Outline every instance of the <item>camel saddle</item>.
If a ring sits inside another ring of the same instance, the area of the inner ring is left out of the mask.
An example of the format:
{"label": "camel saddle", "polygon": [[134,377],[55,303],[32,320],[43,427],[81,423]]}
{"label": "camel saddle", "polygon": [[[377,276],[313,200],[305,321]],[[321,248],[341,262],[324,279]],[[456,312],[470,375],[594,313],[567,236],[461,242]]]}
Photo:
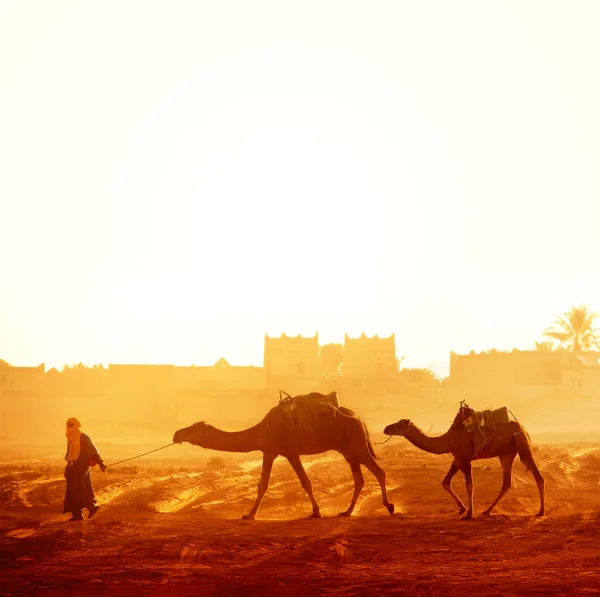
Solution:
{"label": "camel saddle", "polygon": [[288,395],[286,398],[280,400],[280,406],[286,414],[293,425],[301,429],[309,431],[316,431],[319,424],[319,415],[331,415],[335,414],[335,409],[340,406],[340,401],[335,391],[328,394],[324,394],[316,392],[292,397]]}
{"label": "camel saddle", "polygon": [[470,408],[465,412],[464,424],[466,428],[474,433],[475,443],[475,454],[477,454],[490,440],[496,432],[496,426],[500,424],[505,424],[511,422],[507,406],[501,408],[493,410],[476,411]]}

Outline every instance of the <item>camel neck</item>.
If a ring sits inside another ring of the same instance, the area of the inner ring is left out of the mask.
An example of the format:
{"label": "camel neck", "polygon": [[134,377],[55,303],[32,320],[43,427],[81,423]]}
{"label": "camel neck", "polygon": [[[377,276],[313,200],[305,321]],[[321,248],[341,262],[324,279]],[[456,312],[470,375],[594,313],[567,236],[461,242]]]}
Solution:
{"label": "camel neck", "polygon": [[404,437],[419,449],[435,454],[442,454],[449,453],[449,431],[440,436],[431,437],[427,435],[414,425],[411,425],[410,429],[404,434]]}
{"label": "camel neck", "polygon": [[206,427],[202,434],[202,440],[200,445],[205,448],[230,452],[249,452],[263,449],[265,435],[263,427],[263,422],[244,430],[233,432],[224,431],[210,425]]}

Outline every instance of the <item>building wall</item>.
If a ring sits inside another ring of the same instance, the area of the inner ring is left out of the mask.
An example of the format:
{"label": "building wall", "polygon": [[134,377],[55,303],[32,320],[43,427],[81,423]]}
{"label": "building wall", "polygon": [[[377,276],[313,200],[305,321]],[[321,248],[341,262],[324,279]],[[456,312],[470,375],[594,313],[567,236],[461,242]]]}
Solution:
{"label": "building wall", "polygon": [[600,400],[600,367],[593,368],[592,367],[580,370],[578,380],[580,382],[578,387],[570,385],[574,390],[579,391]]}
{"label": "building wall", "polygon": [[188,367],[175,367],[175,390],[215,389],[230,390],[253,390],[264,389],[266,385],[265,371],[263,367],[243,366],[231,366],[222,358],[214,367],[207,367],[194,366]]}
{"label": "building wall", "polygon": [[342,373],[344,384],[350,387],[364,387],[393,386],[397,380],[398,370],[396,359],[395,334],[387,338],[380,338],[376,335],[370,338],[363,334],[358,338],[350,338],[346,333],[344,341]]}
{"label": "building wall", "polygon": [[514,365],[511,355],[502,353],[458,355],[451,352],[450,357],[450,372],[449,381],[450,387],[455,393],[458,398],[470,401],[477,399],[484,401],[501,397],[511,396],[514,386]]}
{"label": "building wall", "polygon": [[450,353],[450,386],[453,391],[467,400],[475,398],[482,400],[492,400],[500,398],[531,399],[562,391],[567,392],[583,392],[589,395],[600,395],[600,365],[594,365],[594,360],[599,353],[573,353],[566,351],[521,351],[515,350],[509,353],[497,352],[461,355]]}
{"label": "building wall", "polygon": [[322,368],[319,351],[318,334],[313,337],[306,338],[301,336],[289,337],[283,334],[278,338],[271,338],[265,335],[264,352],[264,365],[266,384],[268,388],[280,387],[291,394],[311,391],[319,385],[322,375]]}
{"label": "building wall", "polygon": [[45,365],[42,364],[37,367],[18,367],[10,366],[2,368],[2,391],[8,395],[17,396],[27,394],[35,394],[44,392],[44,385]]}
{"label": "building wall", "polygon": [[387,338],[380,338],[376,335],[371,338],[364,335],[358,338],[350,338],[346,333],[343,350],[343,375],[351,377],[393,377],[397,372],[395,338],[394,334]]}
{"label": "building wall", "polygon": [[87,367],[75,367],[59,371],[54,368],[46,372],[44,382],[44,393],[50,396],[57,396],[61,395],[68,396],[90,397],[97,396],[104,396],[108,394],[109,377],[108,370],[101,366]]}

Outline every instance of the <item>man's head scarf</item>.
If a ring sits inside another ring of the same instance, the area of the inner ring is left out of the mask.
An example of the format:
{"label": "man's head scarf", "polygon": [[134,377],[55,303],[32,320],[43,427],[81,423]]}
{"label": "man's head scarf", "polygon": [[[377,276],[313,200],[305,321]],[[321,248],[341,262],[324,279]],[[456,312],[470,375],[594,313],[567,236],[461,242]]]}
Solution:
{"label": "man's head scarf", "polygon": [[79,457],[81,448],[80,444],[81,432],[80,430],[81,424],[77,418],[72,417],[66,420],[66,435],[68,442],[68,450],[66,458],[67,462],[73,462]]}

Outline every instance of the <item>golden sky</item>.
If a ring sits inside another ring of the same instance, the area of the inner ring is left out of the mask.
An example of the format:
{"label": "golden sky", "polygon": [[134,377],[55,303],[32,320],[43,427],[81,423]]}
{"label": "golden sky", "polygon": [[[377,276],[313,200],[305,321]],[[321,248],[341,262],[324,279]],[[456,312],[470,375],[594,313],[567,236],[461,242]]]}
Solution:
{"label": "golden sky", "polygon": [[113,362],[211,364],[223,355],[233,364],[262,364],[263,334],[320,334],[321,342],[343,341],[343,333],[395,334],[398,352],[410,367],[448,360],[449,350],[530,347],[556,314],[582,302],[600,311],[599,253],[600,157],[600,2],[412,2],[230,2],[5,2],[0,3],[0,357],[16,365]]}

